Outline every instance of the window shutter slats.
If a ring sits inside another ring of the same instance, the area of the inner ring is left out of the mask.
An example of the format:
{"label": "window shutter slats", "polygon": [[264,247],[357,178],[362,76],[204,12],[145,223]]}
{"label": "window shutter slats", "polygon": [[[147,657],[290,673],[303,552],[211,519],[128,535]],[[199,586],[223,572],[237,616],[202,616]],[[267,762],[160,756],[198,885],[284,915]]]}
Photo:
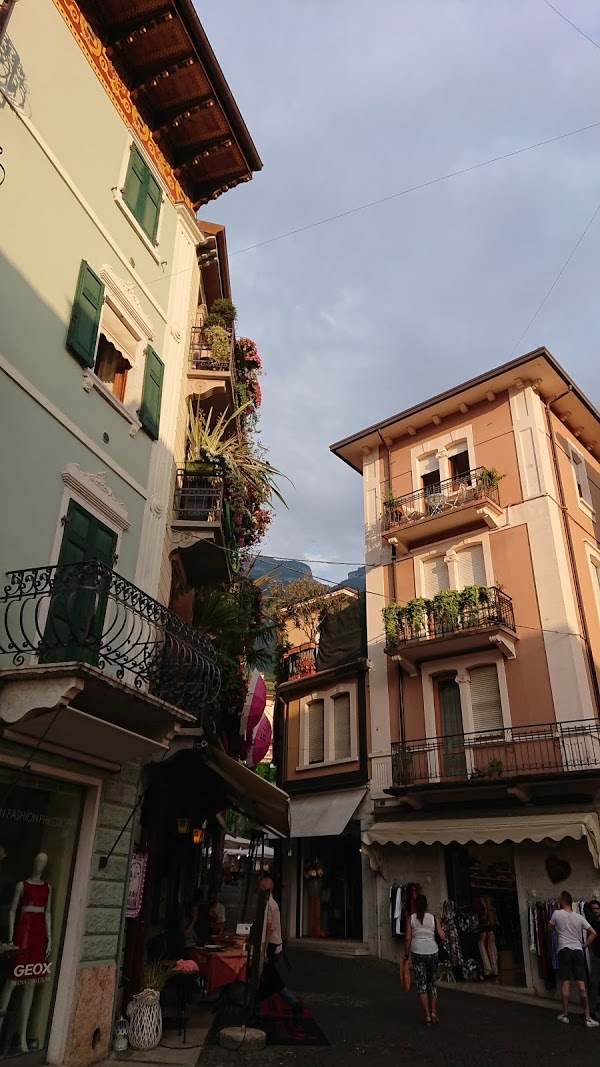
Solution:
{"label": "window shutter slats", "polygon": [[161,191],[159,183],[149,173],[147,192],[143,208],[143,215],[140,223],[147,234],[153,242],[155,241],[158,225],[161,202]]}
{"label": "window shutter slats", "polygon": [[148,345],[146,351],[146,358],[141,406],[139,415],[142,425],[154,440],[158,439],[159,433],[160,416],[164,368],[164,364],[152,347]]}
{"label": "window shutter slats", "polygon": [[430,599],[434,597],[438,592],[449,588],[449,575],[448,566],[442,557],[436,557],[429,560],[425,560],[423,564],[424,588],[424,596]]}
{"label": "window shutter slats", "polygon": [[308,707],[308,718],[309,764],[324,762],[325,757],[324,752],[324,700],[315,700],[310,703]]}
{"label": "window shutter slats", "polygon": [[81,263],[66,343],[68,348],[85,366],[93,367],[98,331],[104,296],[104,285],[85,260]]}
{"label": "window shutter slats", "polygon": [[481,545],[472,545],[467,548],[462,550],[457,554],[457,558],[459,579],[459,588],[462,589],[466,586],[477,585],[486,585],[486,575],[483,549]]}
{"label": "window shutter slats", "polygon": [[474,729],[478,731],[486,731],[491,732],[503,729],[503,719],[497,669],[496,664],[490,664],[483,666],[469,669],[471,685],[471,695]]}
{"label": "window shutter slats", "polygon": [[333,698],[334,740],[334,759],[350,759],[352,755],[351,734],[350,693],[340,693]]}
{"label": "window shutter slats", "polygon": [[139,215],[143,206],[145,181],[148,168],[141,154],[135,145],[132,146],[123,192],[123,199],[139,222]]}

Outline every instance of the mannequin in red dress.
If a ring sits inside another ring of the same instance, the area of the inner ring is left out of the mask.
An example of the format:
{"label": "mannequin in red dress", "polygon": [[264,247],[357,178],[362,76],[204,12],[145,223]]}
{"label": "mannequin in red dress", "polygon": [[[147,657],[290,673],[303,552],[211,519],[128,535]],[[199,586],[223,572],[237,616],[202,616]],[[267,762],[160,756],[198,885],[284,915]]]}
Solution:
{"label": "mannequin in red dress", "polygon": [[[27,1030],[36,984],[46,973],[44,965],[51,953],[51,887],[40,877],[48,862],[48,855],[39,852],[34,858],[32,876],[17,884],[9,912],[8,929],[9,939],[18,950],[12,961],[0,1000],[0,1013],[5,1013],[17,983],[24,984],[20,1017],[20,1050],[28,1053]],[[4,1019],[4,1014],[0,1014],[0,1030]]]}

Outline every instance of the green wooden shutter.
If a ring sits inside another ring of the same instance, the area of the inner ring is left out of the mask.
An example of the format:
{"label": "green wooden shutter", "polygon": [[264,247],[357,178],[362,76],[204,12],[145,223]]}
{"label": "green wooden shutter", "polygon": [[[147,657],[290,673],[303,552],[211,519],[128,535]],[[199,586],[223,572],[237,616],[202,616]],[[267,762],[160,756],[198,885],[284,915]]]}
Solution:
{"label": "green wooden shutter", "polygon": [[146,349],[146,358],[141,406],[139,415],[142,425],[153,439],[157,440],[159,433],[160,414],[163,380],[164,374],[164,364],[152,347],[148,345]]}
{"label": "green wooden shutter", "polygon": [[[84,579],[76,586],[70,573],[63,574],[58,570],[54,579],[50,605],[40,657],[41,662],[63,662],[80,661],[95,663],[99,657],[97,651],[106,611],[109,579],[103,576],[86,587]],[[59,557],[58,566],[96,560],[112,570],[117,542],[117,534],[75,502],[70,501]]]}
{"label": "green wooden shutter", "polygon": [[161,203],[162,199],[161,188],[159,184],[149,171],[148,178],[147,189],[142,217],[140,223],[143,229],[153,242],[155,242],[158,225]]}
{"label": "green wooden shutter", "polygon": [[149,169],[137,147],[132,145],[123,193],[124,200],[138,221],[145,197],[145,187],[147,174]]}
{"label": "green wooden shutter", "polygon": [[66,343],[70,351],[86,366],[93,366],[94,362],[98,329],[104,297],[104,285],[85,260],[82,260]]}

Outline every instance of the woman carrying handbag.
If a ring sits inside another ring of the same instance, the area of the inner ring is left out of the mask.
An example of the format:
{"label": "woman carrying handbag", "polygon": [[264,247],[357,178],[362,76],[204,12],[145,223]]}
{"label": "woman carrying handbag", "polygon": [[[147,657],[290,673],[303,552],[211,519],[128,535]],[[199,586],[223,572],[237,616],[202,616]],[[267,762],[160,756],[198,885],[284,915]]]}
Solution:
{"label": "woman carrying handbag", "polygon": [[446,935],[437,917],[427,911],[428,903],[426,897],[420,893],[416,900],[416,912],[411,916],[406,928],[405,943],[405,959],[410,955],[414,980],[425,1015],[425,1025],[439,1022],[437,1011],[437,991],[438,947],[436,938],[442,942],[446,942]]}

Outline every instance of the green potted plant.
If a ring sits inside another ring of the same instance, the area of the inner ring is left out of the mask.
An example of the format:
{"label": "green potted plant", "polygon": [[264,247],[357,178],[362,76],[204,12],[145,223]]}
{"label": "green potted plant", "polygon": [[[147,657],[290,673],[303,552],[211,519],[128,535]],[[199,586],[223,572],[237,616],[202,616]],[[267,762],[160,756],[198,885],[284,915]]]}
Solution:
{"label": "green potted plant", "polygon": [[211,362],[216,365],[228,362],[230,357],[231,343],[230,336],[226,329],[220,325],[214,325],[207,329],[207,341],[210,348],[211,356]]}
{"label": "green potted plant", "polygon": [[496,487],[501,479],[506,476],[494,468],[481,467],[478,471],[476,477],[477,484],[483,488]]}
{"label": "green potted plant", "polygon": [[432,603],[435,621],[445,627],[451,629],[457,627],[460,610],[460,594],[458,590],[447,589],[441,591],[434,596]]}
{"label": "green potted plant", "polygon": [[489,760],[488,769],[490,776],[494,775],[499,776],[502,774],[503,768],[503,763],[498,757],[494,757]]}

